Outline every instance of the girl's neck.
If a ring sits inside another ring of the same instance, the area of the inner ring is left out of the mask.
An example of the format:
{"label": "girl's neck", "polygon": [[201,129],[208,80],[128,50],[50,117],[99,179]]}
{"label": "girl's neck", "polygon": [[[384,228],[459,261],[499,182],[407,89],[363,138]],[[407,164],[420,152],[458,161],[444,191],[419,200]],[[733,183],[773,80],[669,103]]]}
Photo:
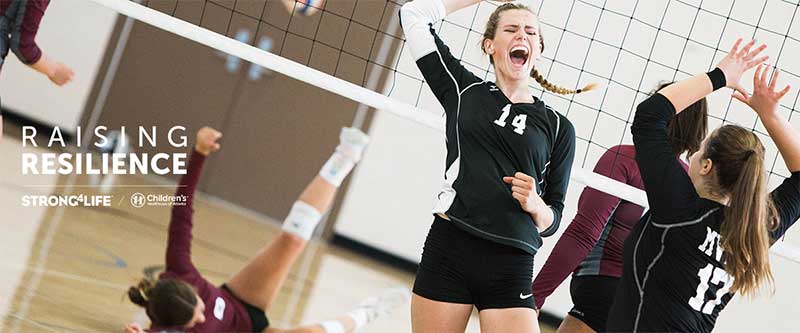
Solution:
{"label": "girl's neck", "polygon": [[512,103],[530,103],[535,102],[528,86],[528,79],[518,80],[505,79],[499,72],[496,78],[498,87]]}
{"label": "girl's neck", "polygon": [[730,198],[729,196],[725,196],[714,193],[706,188],[706,187],[701,185],[700,187],[695,187],[699,197],[716,202],[724,206],[726,206],[729,204]]}

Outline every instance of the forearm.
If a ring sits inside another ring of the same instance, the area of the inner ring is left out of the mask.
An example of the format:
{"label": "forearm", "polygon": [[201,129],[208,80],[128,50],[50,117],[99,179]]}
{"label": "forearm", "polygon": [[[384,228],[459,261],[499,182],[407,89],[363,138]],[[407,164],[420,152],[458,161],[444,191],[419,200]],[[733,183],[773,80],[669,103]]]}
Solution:
{"label": "forearm", "polygon": [[546,262],[536,277],[533,283],[533,291],[537,309],[541,308],[545,301],[553,292],[575,269],[591,250],[599,237],[599,232],[593,232],[584,226],[576,219],[567,228],[556,244]]}
{"label": "forearm", "polygon": [[166,255],[166,269],[181,274],[188,272],[194,271],[194,267],[191,261],[191,247],[193,223],[193,198],[206,156],[200,153],[196,150],[193,150],[190,157],[186,174],[182,176],[176,192],[176,197],[181,198],[185,198],[186,202],[177,202],[172,208],[171,220],[169,226],[168,243]]}
{"label": "forearm", "polygon": [[553,211],[550,206],[541,206],[530,214],[536,226],[540,233],[542,233],[552,226],[555,219],[555,215]]}
{"label": "forearm", "polygon": [[776,112],[766,113],[768,112],[759,112],[761,120],[768,133],[774,142],[784,160],[789,171],[792,172],[800,171],[800,135],[795,131],[790,123]]}
{"label": "forearm", "polygon": [[708,74],[703,73],[694,76],[688,79],[682,80],[666,87],[658,92],[667,98],[675,108],[676,114],[713,92],[713,86]]}
{"label": "forearm", "polygon": [[38,61],[34,62],[35,63],[28,65],[33,69],[42,74],[48,77],[52,77],[55,73],[57,68],[57,63],[48,57],[46,55],[42,54]]}

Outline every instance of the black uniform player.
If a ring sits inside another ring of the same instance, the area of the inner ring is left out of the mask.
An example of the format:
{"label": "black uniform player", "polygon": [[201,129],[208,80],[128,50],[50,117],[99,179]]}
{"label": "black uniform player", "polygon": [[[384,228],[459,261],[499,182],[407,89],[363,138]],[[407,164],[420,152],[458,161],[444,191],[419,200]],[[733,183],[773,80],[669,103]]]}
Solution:
{"label": "black uniform player", "polygon": [[[748,98],[737,83],[743,72],[762,62],[764,58],[753,60],[764,47],[751,51],[752,42],[739,51],[737,42],[730,54],[710,73],[696,76],[667,87],[638,106],[632,130],[636,151],[636,158],[646,190],[651,209],[631,233],[625,244],[623,272],[609,316],[607,329],[611,332],[711,332],[720,311],[725,307],[735,292],[746,294],[754,293],[762,282],[771,280],[768,259],[768,245],[782,235],[800,216],[800,138],[790,125],[775,112],[779,99],[789,90],[774,92],[774,82],[767,87],[766,79],[757,72],[754,96]],[[738,97],[756,111],[782,154],[792,175],[771,193],[780,224],[770,232],[769,225],[775,216],[768,216],[769,207],[765,188],[764,147],[754,133],[741,127],[728,124],[716,130],[705,140],[700,151],[691,156],[688,175],[675,159],[668,141],[666,125],[676,112],[715,90],[726,85],[740,90]]]}
{"label": "black uniform player", "polygon": [[[527,88],[534,61],[541,51],[537,18],[527,7],[509,4],[499,7],[489,19],[483,42],[497,70],[497,83],[482,80],[462,66],[436,34],[431,25],[447,13],[469,4],[445,0],[416,0],[403,6],[401,16],[408,47],[430,88],[445,110],[447,147],[445,180],[434,209],[436,217],[428,236],[414,288],[415,296],[412,302],[412,318],[415,332],[463,332],[473,304],[481,313],[482,328],[503,330],[500,325],[514,326],[516,330],[531,332],[536,323],[531,287],[534,255],[542,244],[542,237],[552,235],[559,225],[575,150],[574,128],[567,118],[548,107],[542,101],[531,96]],[[520,308],[524,314],[505,320],[498,316],[496,321],[485,318],[483,310]],[[517,326],[513,320],[525,321]]]}

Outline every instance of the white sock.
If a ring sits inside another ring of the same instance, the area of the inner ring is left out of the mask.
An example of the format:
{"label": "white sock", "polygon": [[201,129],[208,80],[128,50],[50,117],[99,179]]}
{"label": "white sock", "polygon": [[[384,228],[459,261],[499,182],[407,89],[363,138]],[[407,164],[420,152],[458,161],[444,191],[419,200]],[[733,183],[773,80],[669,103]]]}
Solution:
{"label": "white sock", "polygon": [[360,307],[346,314],[353,320],[355,324],[355,328],[360,328],[364,326],[369,323],[369,315],[366,309]]}
{"label": "white sock", "polygon": [[331,321],[326,321],[319,324],[323,329],[324,329],[325,333],[344,333],[346,332],[345,328],[340,322],[333,320]]}
{"label": "white sock", "polygon": [[292,207],[282,226],[282,230],[296,235],[304,239],[309,240],[323,215],[312,206],[302,201],[296,201]]}
{"label": "white sock", "polygon": [[355,163],[352,159],[337,151],[332,154],[332,155],[320,170],[319,175],[334,186],[339,187],[343,181],[354,167]]}

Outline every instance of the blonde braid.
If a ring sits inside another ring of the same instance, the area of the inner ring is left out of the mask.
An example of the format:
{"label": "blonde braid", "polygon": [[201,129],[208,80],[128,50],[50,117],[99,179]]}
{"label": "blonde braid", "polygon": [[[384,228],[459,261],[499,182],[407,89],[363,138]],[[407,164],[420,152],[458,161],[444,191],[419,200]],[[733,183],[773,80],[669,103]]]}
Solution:
{"label": "blonde braid", "polygon": [[531,72],[531,76],[546,90],[556,94],[566,95],[567,94],[577,94],[588,91],[596,89],[599,85],[596,83],[590,83],[582,88],[575,90],[570,89],[559,86],[551,83],[540,74],[536,68],[533,68]]}

